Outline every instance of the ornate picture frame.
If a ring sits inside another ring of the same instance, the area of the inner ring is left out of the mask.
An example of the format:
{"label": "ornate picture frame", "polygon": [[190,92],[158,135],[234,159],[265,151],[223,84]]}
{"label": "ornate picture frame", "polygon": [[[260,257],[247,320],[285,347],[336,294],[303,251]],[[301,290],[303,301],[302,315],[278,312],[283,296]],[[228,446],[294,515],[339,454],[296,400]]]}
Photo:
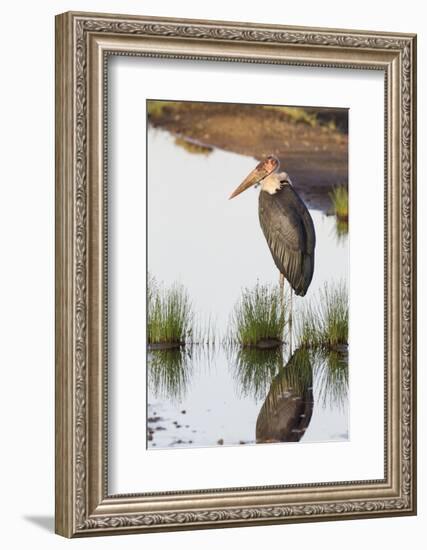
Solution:
{"label": "ornate picture frame", "polygon": [[[244,23],[188,20],[69,12],[56,17],[56,511],[56,533],[68,537],[256,525],[296,522],[408,515],[416,514],[416,130],[416,36],[409,34],[262,25]],[[108,494],[108,459],[107,342],[106,282],[107,248],[106,244],[107,60],[111,55],[251,63],[261,63],[383,71],[385,80],[384,116],[386,136],[384,146],[386,203],[385,214],[385,428],[384,479],[278,486],[118,495]]]}

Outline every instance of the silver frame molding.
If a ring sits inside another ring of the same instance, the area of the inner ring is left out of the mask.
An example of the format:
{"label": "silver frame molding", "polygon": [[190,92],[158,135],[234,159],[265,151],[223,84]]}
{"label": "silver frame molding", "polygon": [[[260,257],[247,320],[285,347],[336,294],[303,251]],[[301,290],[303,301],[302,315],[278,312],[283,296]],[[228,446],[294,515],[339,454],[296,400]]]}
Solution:
{"label": "silver frame molding", "polygon": [[[416,210],[416,36],[409,34],[324,29],[70,12],[56,16],[56,511],[56,532],[67,537],[328,520],[406,515],[416,514]],[[385,342],[385,479],[356,482],[312,484],[121,495],[109,495],[107,486],[106,303],[106,142],[107,60],[110,55],[195,59],[210,62],[220,61],[381,70],[385,76],[385,257]]]}

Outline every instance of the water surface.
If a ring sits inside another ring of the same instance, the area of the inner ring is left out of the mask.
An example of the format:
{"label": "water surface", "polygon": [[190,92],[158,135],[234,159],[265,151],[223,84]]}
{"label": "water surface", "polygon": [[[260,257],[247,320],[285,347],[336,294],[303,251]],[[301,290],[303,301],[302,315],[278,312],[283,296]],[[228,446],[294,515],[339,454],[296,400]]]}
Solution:
{"label": "water surface", "polygon": [[[209,318],[215,323],[217,342],[214,346],[198,346],[177,350],[148,352],[148,448],[245,444],[272,440],[280,432],[286,441],[335,441],[348,439],[347,369],[348,357],[346,348],[334,354],[305,357],[300,353],[291,355],[288,346],[279,351],[256,353],[218,344],[226,334],[231,312],[244,287],[252,287],[256,282],[278,284],[278,274],[258,221],[258,189],[251,189],[229,202],[228,196],[256,164],[254,159],[218,150],[197,154],[178,145],[169,133],[149,128],[148,136],[148,270],[167,286],[179,281],[187,288],[201,322]],[[326,282],[348,281],[348,237],[336,231],[336,219],[318,210],[311,210],[317,236],[315,273],[306,297],[293,300],[296,309],[307,300],[315,297]]]}

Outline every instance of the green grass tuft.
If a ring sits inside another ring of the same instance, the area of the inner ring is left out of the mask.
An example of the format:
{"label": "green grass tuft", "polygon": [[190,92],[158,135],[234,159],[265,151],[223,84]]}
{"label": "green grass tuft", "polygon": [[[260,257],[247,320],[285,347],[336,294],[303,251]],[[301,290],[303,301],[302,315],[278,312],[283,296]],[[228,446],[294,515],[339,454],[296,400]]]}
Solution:
{"label": "green grass tuft", "polygon": [[345,185],[335,187],[330,193],[329,196],[331,200],[333,213],[336,215],[339,221],[347,221],[348,219],[349,208],[348,207],[348,189]]}
{"label": "green grass tuft", "polygon": [[326,284],[320,294],[320,298],[317,303],[306,305],[301,314],[297,315],[297,322],[299,346],[306,348],[334,349],[338,346],[348,344],[348,294],[346,286],[342,283],[333,286]]}
{"label": "green grass tuft", "polygon": [[301,123],[306,124],[312,127],[316,127],[318,123],[316,114],[308,111],[303,108],[297,107],[280,106],[270,105],[265,105],[264,109],[277,111],[277,112],[282,113],[291,121],[295,123]]}
{"label": "green grass tuft", "polygon": [[251,289],[246,288],[242,292],[241,298],[235,306],[234,310],[231,317],[229,336],[230,341],[238,342],[241,346],[258,346],[264,341],[276,341],[280,344],[283,340],[285,324],[285,319],[284,306],[281,302],[279,290],[268,285],[262,285],[258,283]]}
{"label": "green grass tuft", "polygon": [[147,288],[148,306],[148,315],[147,338],[149,344],[172,344],[183,345],[190,339],[195,328],[193,308],[187,291],[182,285],[176,284],[169,288],[164,288],[158,284],[153,276],[149,275]]}
{"label": "green grass tuft", "polygon": [[155,100],[147,100],[147,113],[148,117],[154,119],[159,118],[163,116],[165,110],[173,109],[179,106],[180,102],[171,101]]}

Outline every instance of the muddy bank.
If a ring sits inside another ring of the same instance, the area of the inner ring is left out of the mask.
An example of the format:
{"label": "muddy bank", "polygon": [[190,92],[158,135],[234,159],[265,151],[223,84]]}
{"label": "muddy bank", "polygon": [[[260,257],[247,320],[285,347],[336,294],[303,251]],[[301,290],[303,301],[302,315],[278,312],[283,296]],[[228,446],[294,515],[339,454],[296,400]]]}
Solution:
{"label": "muddy bank", "polygon": [[203,147],[213,147],[253,157],[258,160],[270,154],[277,156],[281,162],[281,167],[288,172],[295,187],[304,199],[309,207],[327,211],[330,207],[329,193],[333,187],[348,184],[348,152],[347,116],[345,111],[331,109],[323,111],[273,108],[249,105],[166,102],[153,102],[156,108],[149,109],[149,121],[153,126],[167,130],[177,136],[191,140],[201,146],[204,153]]}

